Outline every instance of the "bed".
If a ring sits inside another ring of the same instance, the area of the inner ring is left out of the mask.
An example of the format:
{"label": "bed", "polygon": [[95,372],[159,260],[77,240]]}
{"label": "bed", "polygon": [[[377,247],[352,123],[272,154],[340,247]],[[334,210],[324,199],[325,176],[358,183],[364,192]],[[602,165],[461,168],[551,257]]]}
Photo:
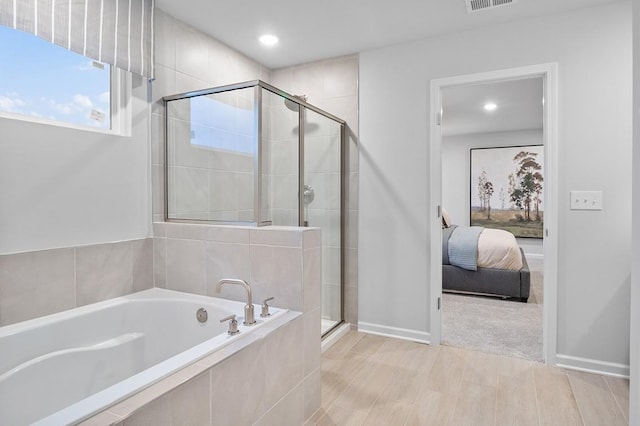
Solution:
{"label": "bed", "polygon": [[[475,227],[464,227],[453,225],[443,228],[443,243],[442,288],[444,292],[466,293],[496,296],[506,299],[514,299],[523,302],[527,302],[530,290],[530,271],[523,252],[519,247],[513,234],[503,230]],[[475,238],[476,242],[475,253],[471,247],[464,247]],[[468,252],[459,253],[461,245]]]}

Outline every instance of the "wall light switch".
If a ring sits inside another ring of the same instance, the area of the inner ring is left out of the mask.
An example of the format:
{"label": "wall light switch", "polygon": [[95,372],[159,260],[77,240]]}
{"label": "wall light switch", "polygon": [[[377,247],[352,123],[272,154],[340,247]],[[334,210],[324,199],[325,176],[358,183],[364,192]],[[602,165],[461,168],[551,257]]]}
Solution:
{"label": "wall light switch", "polygon": [[571,201],[571,210],[603,210],[602,191],[570,191]]}

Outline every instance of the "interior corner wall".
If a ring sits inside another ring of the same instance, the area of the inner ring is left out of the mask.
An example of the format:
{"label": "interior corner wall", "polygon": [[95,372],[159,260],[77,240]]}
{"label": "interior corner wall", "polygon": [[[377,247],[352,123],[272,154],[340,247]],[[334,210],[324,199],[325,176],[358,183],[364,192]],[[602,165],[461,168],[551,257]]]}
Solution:
{"label": "interior corner wall", "polygon": [[[434,79],[546,63],[558,63],[559,97],[558,265],[558,353],[571,357],[593,360],[595,366],[605,368],[609,363],[629,365],[629,324],[631,193],[631,8],[628,0],[562,14],[537,18],[368,51],[360,55],[360,153],[359,321],[388,328],[407,329],[425,333],[430,332],[430,268],[441,265],[430,265],[429,242],[431,237],[428,224],[429,190],[430,81]],[[604,210],[596,212],[572,211],[568,207],[570,190],[602,190],[604,195]]]}
{"label": "interior corner wall", "polygon": [[0,164],[0,254],[7,254],[145,238],[151,234],[151,205],[147,86],[146,79],[133,75],[132,108],[132,136],[120,136],[1,117]]}
{"label": "interior corner wall", "polygon": [[630,355],[631,360],[630,382],[629,411],[630,426],[640,426],[640,213],[640,163],[640,0],[633,0],[633,7],[633,133],[633,192],[632,196],[633,202],[632,236],[631,306]]}

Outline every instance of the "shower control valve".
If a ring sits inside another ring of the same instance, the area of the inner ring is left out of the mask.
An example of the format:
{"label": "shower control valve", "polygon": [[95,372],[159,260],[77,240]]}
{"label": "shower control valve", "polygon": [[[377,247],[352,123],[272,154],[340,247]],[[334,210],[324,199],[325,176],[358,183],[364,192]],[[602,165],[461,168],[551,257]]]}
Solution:
{"label": "shower control valve", "polygon": [[237,315],[233,314],[220,320],[221,324],[222,323],[226,321],[229,321],[229,327],[228,334],[230,335],[234,335],[240,332],[240,330],[238,330],[238,323],[236,319],[236,316]]}
{"label": "shower control valve", "polygon": [[271,315],[269,312],[269,306],[267,302],[268,302],[274,299],[274,297],[271,297],[264,300],[262,306],[261,315],[259,316],[263,317],[267,317]]}

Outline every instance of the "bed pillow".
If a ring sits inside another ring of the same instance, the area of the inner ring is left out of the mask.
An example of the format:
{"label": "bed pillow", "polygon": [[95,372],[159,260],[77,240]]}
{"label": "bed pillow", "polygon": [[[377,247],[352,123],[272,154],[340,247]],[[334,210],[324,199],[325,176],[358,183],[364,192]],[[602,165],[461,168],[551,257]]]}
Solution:
{"label": "bed pillow", "polygon": [[442,208],[442,224],[443,228],[449,228],[452,224],[450,217],[444,208]]}

